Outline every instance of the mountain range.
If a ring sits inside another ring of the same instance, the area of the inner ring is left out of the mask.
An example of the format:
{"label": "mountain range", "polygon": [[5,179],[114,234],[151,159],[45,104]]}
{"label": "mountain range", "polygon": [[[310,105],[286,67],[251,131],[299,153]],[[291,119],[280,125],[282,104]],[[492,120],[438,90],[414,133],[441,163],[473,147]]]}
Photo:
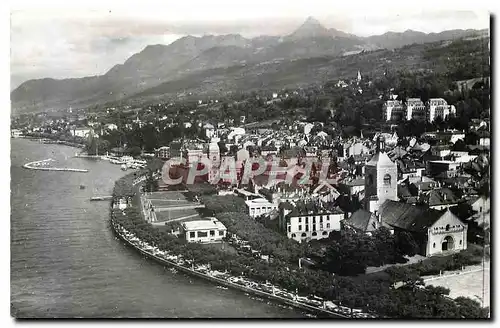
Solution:
{"label": "mountain range", "polygon": [[[73,106],[87,106],[112,101],[129,99],[155,93],[158,88],[165,84],[172,86],[173,94],[187,89],[200,91],[200,84],[210,84],[211,79],[219,79],[231,69],[260,70],[270,63],[284,63],[279,67],[286,67],[286,63],[308,58],[328,56],[340,56],[378,49],[392,49],[415,43],[426,43],[453,39],[488,35],[488,30],[453,30],[429,34],[410,30],[400,33],[390,32],[380,35],[361,37],[325,27],[316,19],[310,17],[291,34],[284,36],[261,36],[249,39],[237,34],[196,36],[185,36],[168,45],[149,45],[140,52],[133,55],[122,64],[117,64],[103,75],[88,77],[57,80],[49,78],[28,80],[11,92],[12,112],[23,112],[64,109]],[[295,77],[295,82],[300,83],[300,77]],[[216,90],[221,93],[226,90]]]}

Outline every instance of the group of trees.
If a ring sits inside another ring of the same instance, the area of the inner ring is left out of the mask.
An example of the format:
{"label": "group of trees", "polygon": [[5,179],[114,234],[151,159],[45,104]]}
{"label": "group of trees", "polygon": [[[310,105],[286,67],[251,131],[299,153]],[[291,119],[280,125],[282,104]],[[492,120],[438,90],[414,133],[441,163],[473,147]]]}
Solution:
{"label": "group of trees", "polygon": [[378,266],[395,263],[405,263],[407,260],[403,257],[406,255],[412,256],[416,254],[418,250],[418,246],[411,234],[404,232],[393,236],[388,229],[381,227],[371,235],[357,233],[351,230],[343,230],[338,234],[332,234],[327,246],[325,254],[320,260],[322,269],[341,275],[348,275],[352,276],[365,273],[367,266]]}

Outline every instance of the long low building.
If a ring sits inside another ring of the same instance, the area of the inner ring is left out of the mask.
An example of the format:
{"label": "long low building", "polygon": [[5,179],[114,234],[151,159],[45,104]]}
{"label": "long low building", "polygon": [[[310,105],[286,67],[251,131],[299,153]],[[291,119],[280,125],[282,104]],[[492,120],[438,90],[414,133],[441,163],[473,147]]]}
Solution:
{"label": "long low building", "polygon": [[221,241],[225,237],[227,232],[227,228],[219,221],[215,218],[211,217],[206,220],[192,221],[182,222],[182,229],[185,236],[187,242],[212,243]]}

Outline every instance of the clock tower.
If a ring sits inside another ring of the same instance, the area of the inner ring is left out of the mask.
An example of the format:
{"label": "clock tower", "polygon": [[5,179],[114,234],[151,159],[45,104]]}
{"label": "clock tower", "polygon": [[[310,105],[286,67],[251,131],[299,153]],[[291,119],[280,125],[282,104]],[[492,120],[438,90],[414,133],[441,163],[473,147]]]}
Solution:
{"label": "clock tower", "polygon": [[365,209],[371,212],[375,212],[386,200],[398,201],[397,190],[397,164],[389,158],[385,151],[385,140],[381,137],[377,137],[377,149],[375,154],[365,166],[365,192],[364,203]]}

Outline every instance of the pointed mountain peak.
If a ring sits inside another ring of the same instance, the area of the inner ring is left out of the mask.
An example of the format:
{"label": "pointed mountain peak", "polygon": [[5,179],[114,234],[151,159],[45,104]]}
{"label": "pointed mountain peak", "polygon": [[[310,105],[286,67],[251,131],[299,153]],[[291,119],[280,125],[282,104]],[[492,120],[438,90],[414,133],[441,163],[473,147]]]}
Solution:
{"label": "pointed mountain peak", "polygon": [[294,32],[289,36],[296,39],[323,36],[330,36],[329,30],[324,27],[318,20],[311,16],[309,16],[301,26]]}
{"label": "pointed mountain peak", "polygon": [[322,27],[321,23],[315,18],[311,16],[309,16],[305,21],[302,26],[312,25],[315,26],[320,26]]}

